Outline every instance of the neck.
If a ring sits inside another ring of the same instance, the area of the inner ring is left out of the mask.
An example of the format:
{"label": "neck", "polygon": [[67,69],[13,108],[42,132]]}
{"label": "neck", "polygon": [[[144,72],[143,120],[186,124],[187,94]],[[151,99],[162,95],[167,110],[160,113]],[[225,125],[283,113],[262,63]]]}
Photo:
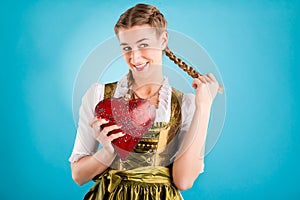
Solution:
{"label": "neck", "polygon": [[141,78],[137,77],[134,78],[134,87],[137,88],[145,87],[148,88],[152,86],[162,85],[160,84],[162,83],[164,78],[162,73],[160,74],[158,74],[152,77],[144,78],[146,77]]}
{"label": "neck", "polygon": [[159,91],[162,85],[162,83],[164,79],[162,74],[160,75],[155,76],[155,78],[151,77],[152,78],[146,79],[144,78],[143,80],[139,79],[134,79],[133,88],[134,94],[138,97],[144,99],[152,99],[158,95],[158,91]]}

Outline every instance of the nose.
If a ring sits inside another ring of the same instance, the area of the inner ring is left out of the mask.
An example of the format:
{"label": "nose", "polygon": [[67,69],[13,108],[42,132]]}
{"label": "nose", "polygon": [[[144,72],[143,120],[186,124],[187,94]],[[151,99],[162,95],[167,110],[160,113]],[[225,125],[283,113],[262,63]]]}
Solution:
{"label": "nose", "polygon": [[139,62],[141,58],[141,52],[139,50],[135,49],[136,50],[132,50],[131,53],[131,63],[135,65],[140,64]]}

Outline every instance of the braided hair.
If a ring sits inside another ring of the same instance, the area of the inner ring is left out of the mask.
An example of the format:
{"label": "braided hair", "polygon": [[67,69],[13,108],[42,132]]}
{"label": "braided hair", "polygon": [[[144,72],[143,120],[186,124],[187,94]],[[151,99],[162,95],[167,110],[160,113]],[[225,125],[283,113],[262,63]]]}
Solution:
{"label": "braided hair", "polygon": [[[118,35],[120,28],[128,29],[134,26],[147,24],[155,28],[158,35],[162,34],[166,30],[167,26],[167,22],[163,14],[154,6],[147,4],[138,4],[133,7],[129,9],[121,15],[114,28],[115,34]],[[189,75],[193,78],[196,78],[202,75],[192,67],[188,65],[179,58],[167,47],[166,47],[164,51],[165,55],[182,69]],[[128,77],[128,88],[132,88],[131,87],[133,83],[133,78],[131,70],[129,70]]]}

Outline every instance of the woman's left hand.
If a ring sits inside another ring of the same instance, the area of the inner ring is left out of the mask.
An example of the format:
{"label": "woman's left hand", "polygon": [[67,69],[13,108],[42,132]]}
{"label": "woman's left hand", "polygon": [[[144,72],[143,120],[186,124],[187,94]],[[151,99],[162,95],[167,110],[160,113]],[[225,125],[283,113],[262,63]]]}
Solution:
{"label": "woman's left hand", "polygon": [[205,106],[205,107],[209,106],[210,107],[212,105],[213,101],[216,96],[217,92],[218,92],[219,84],[216,80],[213,74],[209,73],[207,74],[202,75],[199,77],[194,79],[194,80],[192,83],[193,88],[196,89],[196,97],[195,99],[196,107],[200,108],[201,106]]}

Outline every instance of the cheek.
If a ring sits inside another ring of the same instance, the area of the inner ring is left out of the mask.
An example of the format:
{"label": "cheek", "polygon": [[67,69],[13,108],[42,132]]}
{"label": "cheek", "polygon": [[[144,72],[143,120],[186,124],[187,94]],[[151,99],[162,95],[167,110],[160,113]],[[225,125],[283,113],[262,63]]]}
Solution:
{"label": "cheek", "polygon": [[130,57],[129,53],[123,53],[123,59],[127,62],[125,63],[129,63]]}
{"label": "cheek", "polygon": [[156,49],[152,49],[151,51],[150,49],[148,53],[147,51],[147,54],[148,58],[154,61],[154,63],[158,62],[158,64],[161,60],[162,55],[162,51]]}
{"label": "cheek", "polygon": [[134,68],[131,66],[130,59],[130,55],[128,53],[124,53],[126,54],[123,54],[123,58],[126,63],[130,69]]}
{"label": "cheek", "polygon": [[145,49],[144,51],[143,49],[142,55],[147,58],[149,59],[153,59],[155,60],[160,56],[161,52],[161,51],[154,49]]}

